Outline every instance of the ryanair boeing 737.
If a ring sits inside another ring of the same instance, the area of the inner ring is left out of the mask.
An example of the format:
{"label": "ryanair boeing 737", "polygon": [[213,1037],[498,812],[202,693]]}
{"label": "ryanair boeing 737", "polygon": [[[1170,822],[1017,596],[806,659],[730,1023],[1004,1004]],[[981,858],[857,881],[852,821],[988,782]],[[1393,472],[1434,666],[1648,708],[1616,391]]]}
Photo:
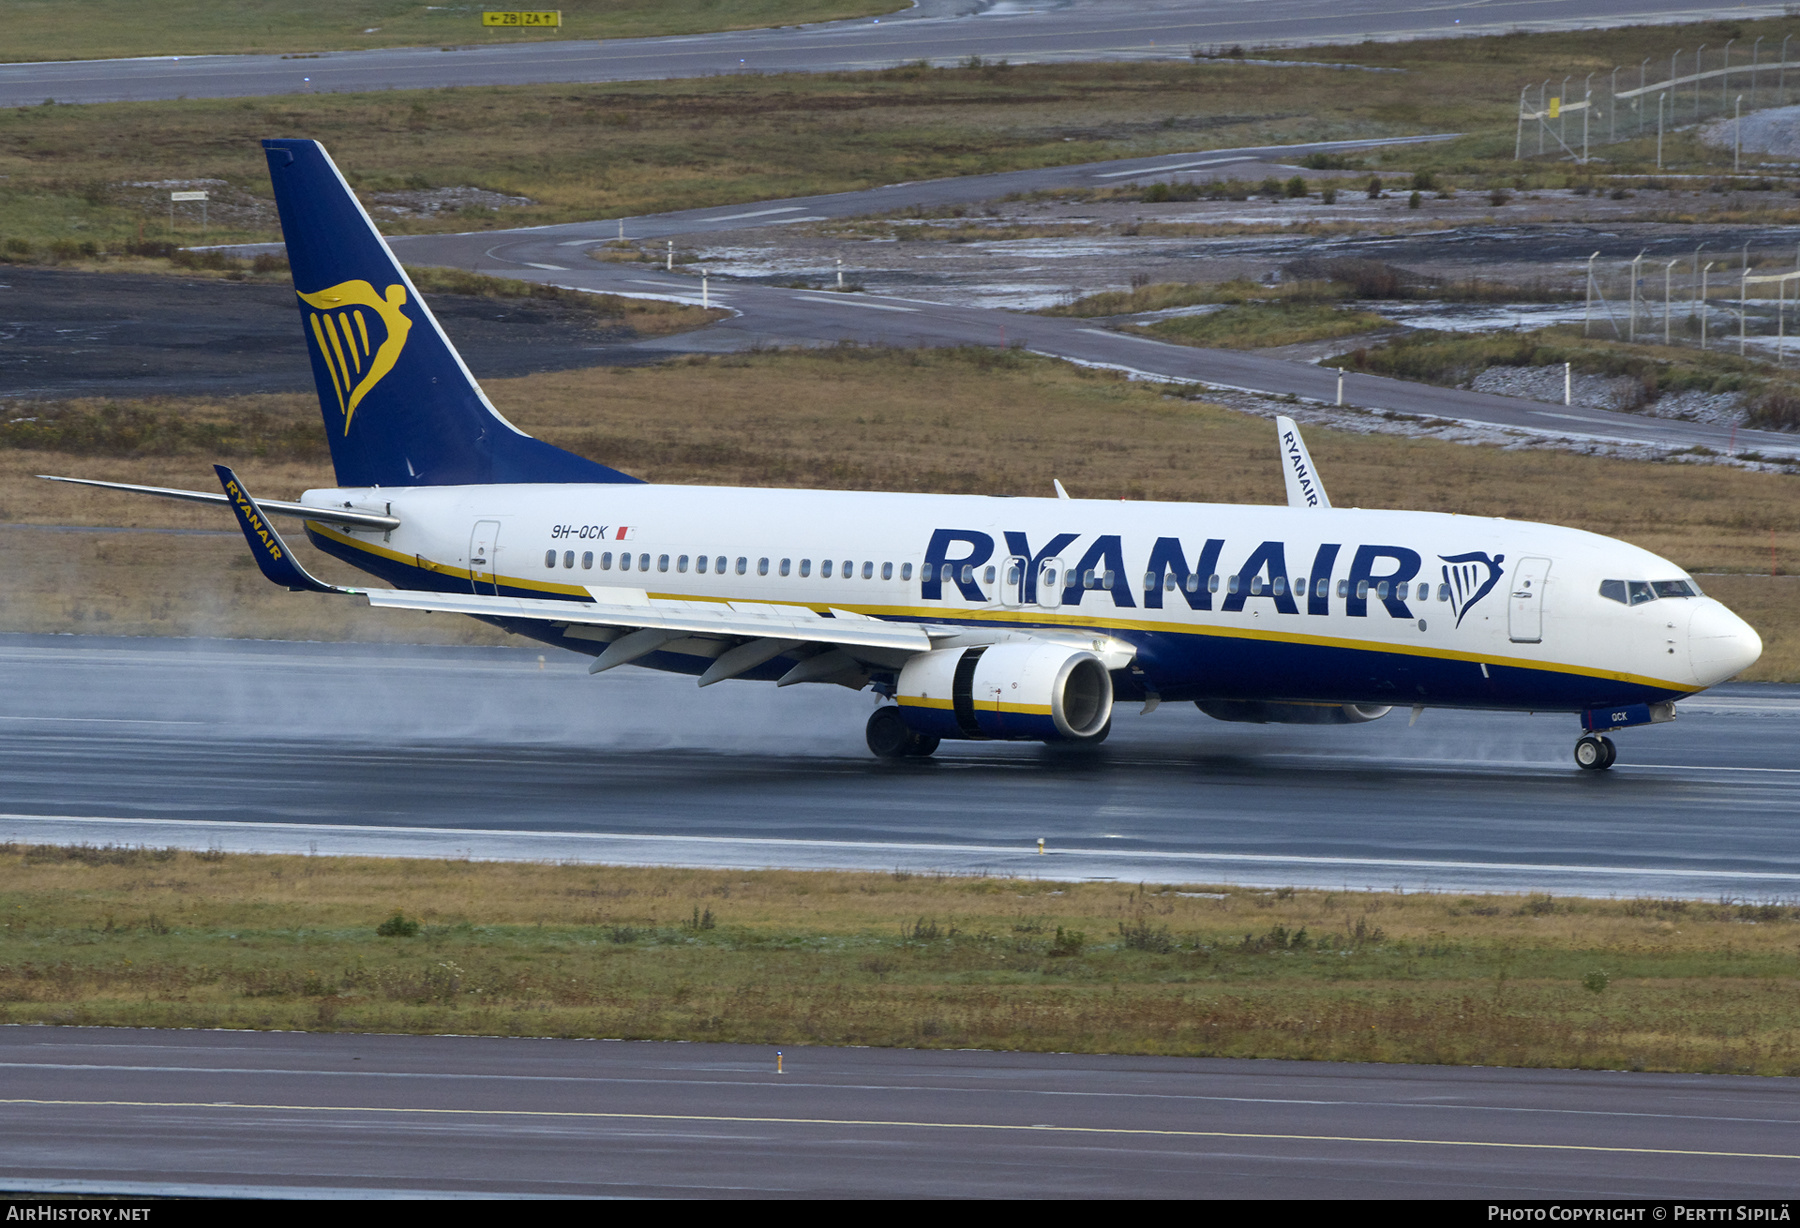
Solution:
{"label": "ryanair boeing 737", "polygon": [[[1573,756],[1584,770],[1609,768],[1616,752],[1607,732],[1674,719],[1678,700],[1732,677],[1760,657],[1759,636],[1667,559],[1600,535],[1541,524],[1443,514],[1333,508],[1292,421],[1278,421],[1288,507],[1074,500],[926,495],[652,485],[527,436],[505,421],[484,395],[322,146],[310,140],[266,140],[265,147],[339,487],[305,492],[297,504],[256,499],[225,466],[216,466],[224,494],[87,483],[233,507],[264,575],[287,588],[358,596],[379,607],[458,613],[591,657],[595,674],[629,663],[696,676],[701,687],[730,679],[842,685],[883,695],[865,731],[876,756],[929,756],[943,739],[1007,739],[1094,745],[1108,735],[1115,703],[1191,702],[1221,721],[1347,724],[1375,720],[1397,706],[1571,712],[1581,721]],[[395,586],[355,590],[321,583],[296,563],[269,518],[298,516],[316,547]]]}

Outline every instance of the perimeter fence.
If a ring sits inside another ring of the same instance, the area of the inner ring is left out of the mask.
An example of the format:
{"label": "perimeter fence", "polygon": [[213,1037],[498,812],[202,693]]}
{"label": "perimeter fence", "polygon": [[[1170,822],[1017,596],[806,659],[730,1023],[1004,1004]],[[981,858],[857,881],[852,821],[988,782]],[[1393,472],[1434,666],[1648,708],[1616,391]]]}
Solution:
{"label": "perimeter fence", "polygon": [[[1548,152],[1587,163],[1590,146],[1658,134],[1658,167],[1661,163],[1661,137],[1665,129],[1764,108],[1790,105],[1800,93],[1800,60],[1790,60],[1790,43],[1800,32],[1785,36],[1771,59],[1762,56],[1762,43],[1774,41],[1767,34],[1752,41],[1748,56],[1732,51],[1739,39],[1726,39],[1708,68],[1710,47],[1704,43],[1693,51],[1691,62],[1684,63],[1686,48],[1675,49],[1668,57],[1648,56],[1636,67],[1636,85],[1631,84],[1632,66],[1618,65],[1608,74],[1588,73],[1573,96],[1569,88],[1576,75],[1564,76],[1559,85],[1554,77],[1520,89],[1514,160],[1534,155],[1528,149],[1535,138],[1537,156]],[[1598,97],[1595,91],[1595,77],[1601,77]]]}

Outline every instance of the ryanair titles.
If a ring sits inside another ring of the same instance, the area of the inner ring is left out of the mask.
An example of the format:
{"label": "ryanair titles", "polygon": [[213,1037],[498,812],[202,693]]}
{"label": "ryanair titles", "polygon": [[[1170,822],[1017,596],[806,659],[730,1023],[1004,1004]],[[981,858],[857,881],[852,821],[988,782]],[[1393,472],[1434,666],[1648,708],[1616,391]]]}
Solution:
{"label": "ryanair titles", "polygon": [[[1372,601],[1393,618],[1414,618],[1407,599],[1425,600],[1433,582],[1451,585],[1458,617],[1493,589],[1505,557],[1469,552],[1426,562],[1418,551],[1399,545],[1323,543],[1314,548],[1302,571],[1293,571],[1284,541],[1262,541],[1244,555],[1241,547],[1227,554],[1227,541],[1212,537],[1200,543],[1191,558],[1179,537],[1156,538],[1141,569],[1128,570],[1121,534],[1099,534],[1076,552],[1082,534],[1060,533],[1034,547],[1023,532],[1005,531],[1001,542],[979,529],[937,529],[930,539],[921,573],[923,601],[942,601],[948,594],[976,604],[995,600],[1023,606],[1081,607],[1089,598],[1121,608],[1160,609],[1181,600],[1191,610],[1236,612],[1261,599],[1283,614],[1329,615],[1336,600],[1349,617],[1368,617]],[[1340,573],[1339,558],[1347,558],[1348,567]]]}

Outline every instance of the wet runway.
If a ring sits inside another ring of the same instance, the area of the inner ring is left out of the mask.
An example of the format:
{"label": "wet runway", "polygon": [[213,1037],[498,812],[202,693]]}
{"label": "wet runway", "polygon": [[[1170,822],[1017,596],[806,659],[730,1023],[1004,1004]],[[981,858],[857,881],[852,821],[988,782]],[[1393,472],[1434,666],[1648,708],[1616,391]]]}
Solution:
{"label": "wet runway", "polygon": [[691,680],[627,668],[594,679],[575,655],[512,649],[2,636],[0,654],[0,840],[726,866],[850,867],[1161,881],[1778,899],[1800,898],[1799,687],[1735,684],[1683,703],[1677,723],[1618,734],[1619,765],[1607,774],[1580,773],[1572,764],[1573,718],[1428,711],[1410,728],[1405,710],[1369,725],[1341,728],[1226,725],[1172,703],[1147,716],[1125,709],[1098,755],[1068,759],[1031,744],[947,744],[932,762],[878,763],[861,744],[871,697],[836,688],[731,683],[699,692]]}
{"label": "wet runway", "polygon": [[134,1195],[304,1197],[1192,1197],[1549,1199],[1784,1199],[1800,1166],[1793,1079],[906,1050],[788,1048],[778,1075],[774,1048],[710,1044],[0,1027],[0,1191]]}

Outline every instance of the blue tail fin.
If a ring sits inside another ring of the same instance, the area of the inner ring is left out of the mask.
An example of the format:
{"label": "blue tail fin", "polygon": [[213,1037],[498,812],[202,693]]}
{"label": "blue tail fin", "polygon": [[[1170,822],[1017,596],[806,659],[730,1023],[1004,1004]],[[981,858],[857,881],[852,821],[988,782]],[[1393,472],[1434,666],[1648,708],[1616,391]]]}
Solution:
{"label": "blue tail fin", "polygon": [[637,479],[527,436],[507,422],[487,399],[320,143],[310,140],[264,140],[265,149],[338,482],[346,486],[404,486],[515,483],[633,482]]}

